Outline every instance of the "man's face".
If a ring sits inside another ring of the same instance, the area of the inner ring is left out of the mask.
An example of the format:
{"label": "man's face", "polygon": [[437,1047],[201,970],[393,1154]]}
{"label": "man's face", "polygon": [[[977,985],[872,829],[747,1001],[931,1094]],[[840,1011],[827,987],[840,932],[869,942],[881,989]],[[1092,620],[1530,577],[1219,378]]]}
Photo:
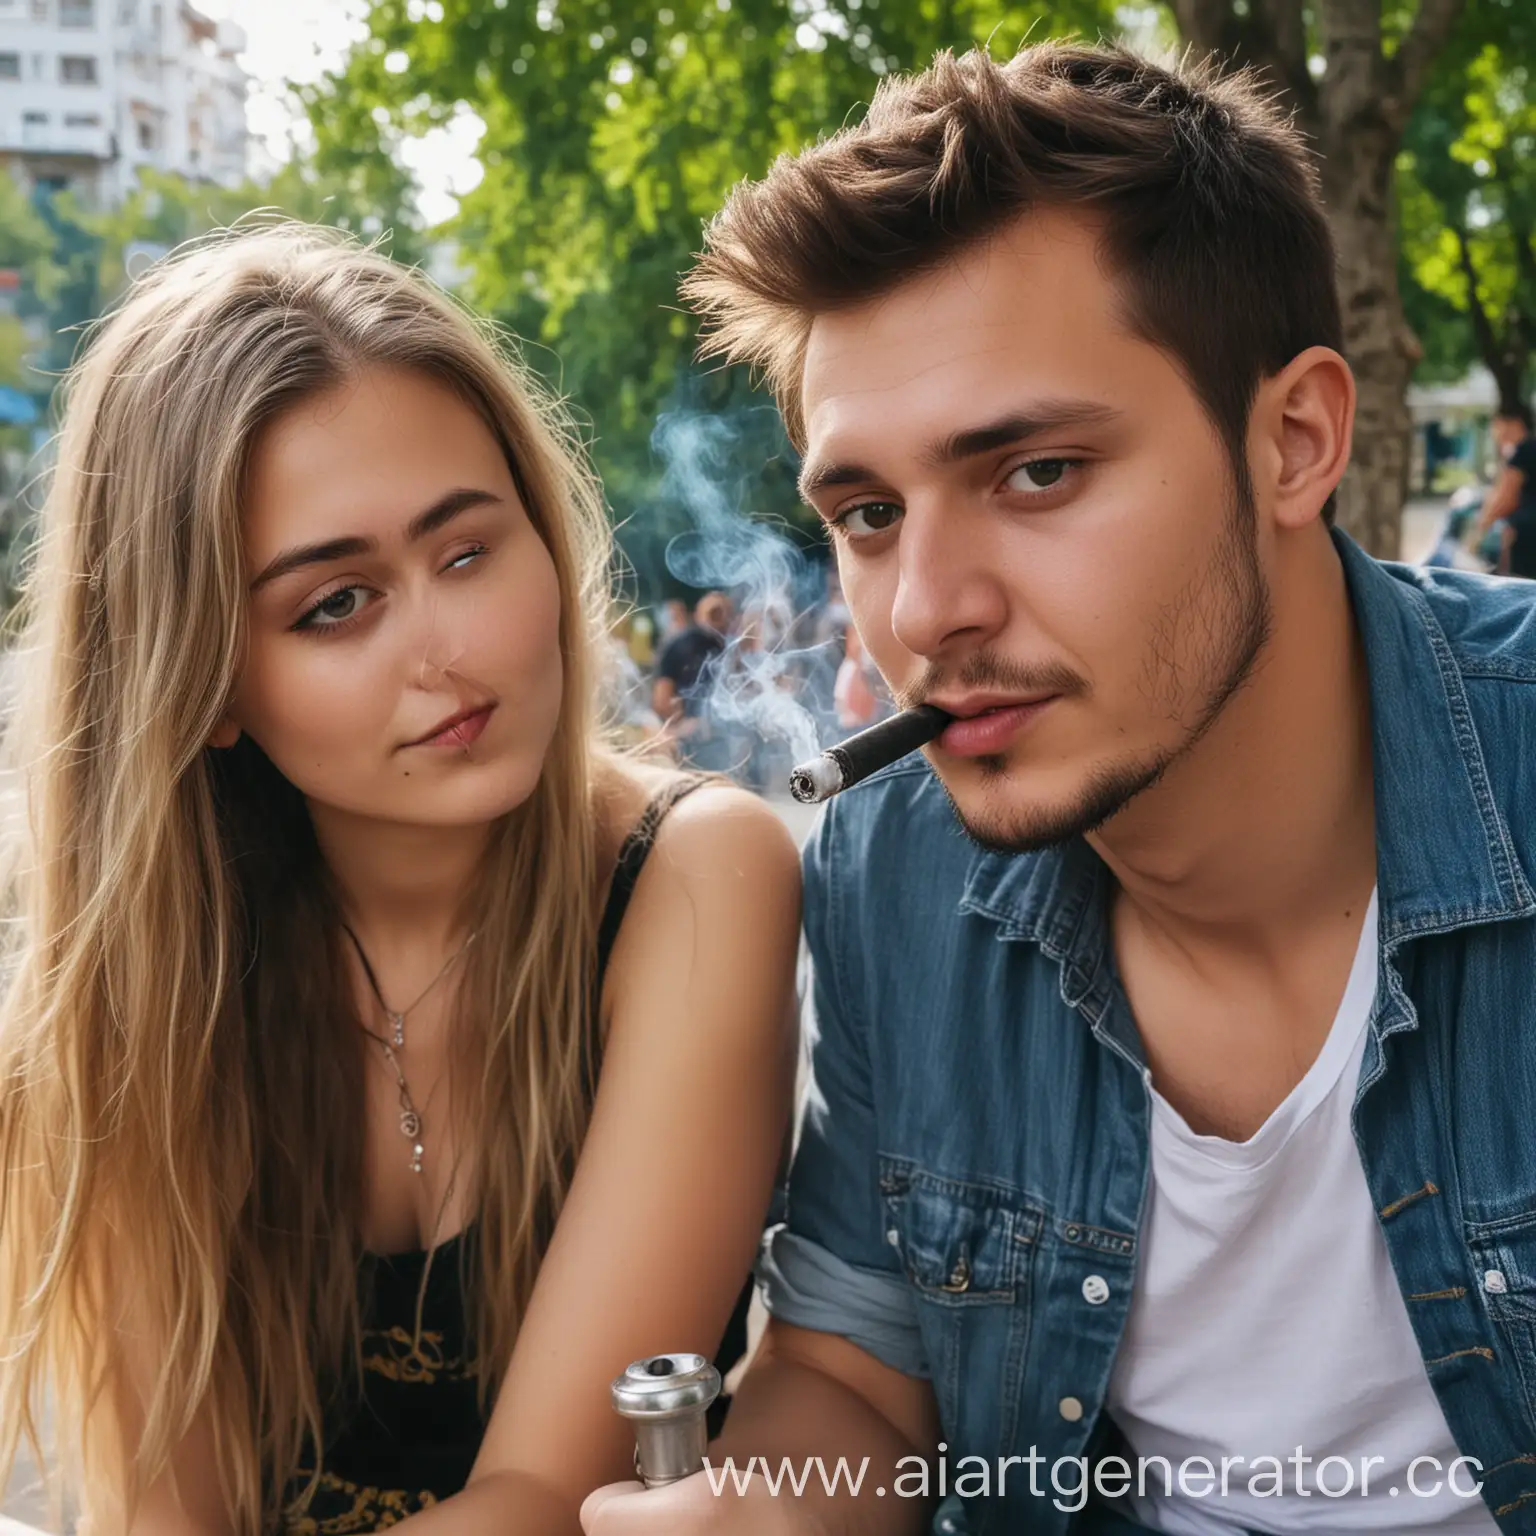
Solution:
{"label": "man's face", "polygon": [[1507,457],[1520,443],[1527,434],[1524,424],[1518,417],[1495,416],[1491,425],[1492,435],[1501,454]]}
{"label": "man's face", "polygon": [[802,385],[808,441],[802,481],[808,498],[833,528],[843,591],[868,652],[903,704],[933,701],[963,716],[928,752],[970,833],[987,844],[1016,850],[1045,845],[1101,825],[1197,740],[1250,671],[1268,635],[1269,601],[1256,547],[1253,509],[1237,492],[1227,452],[1174,361],[1127,330],[1116,289],[1098,262],[1093,226],[1067,214],[1037,213],[943,267],[861,307],[817,318],[810,334]]}
{"label": "man's face", "polygon": [[699,625],[723,635],[731,625],[732,610],[729,600],[722,594],[709,594],[700,601],[695,611],[695,618]]}

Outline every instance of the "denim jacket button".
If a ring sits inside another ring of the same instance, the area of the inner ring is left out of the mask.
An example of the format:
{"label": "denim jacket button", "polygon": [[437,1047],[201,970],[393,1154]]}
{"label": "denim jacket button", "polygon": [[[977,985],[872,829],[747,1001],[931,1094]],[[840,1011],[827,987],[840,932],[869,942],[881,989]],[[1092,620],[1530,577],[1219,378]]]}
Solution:
{"label": "denim jacket button", "polygon": [[1108,1283],[1102,1276],[1095,1274],[1085,1278],[1081,1288],[1084,1299],[1091,1305],[1100,1305],[1109,1298],[1110,1290]]}
{"label": "denim jacket button", "polygon": [[1495,1269],[1486,1270],[1483,1276],[1483,1288],[1486,1293],[1493,1294],[1504,1294],[1508,1291],[1506,1278],[1502,1271]]}
{"label": "denim jacket button", "polygon": [[1066,1421],[1075,1423],[1082,1419],[1084,1411],[1081,1401],[1075,1397],[1069,1396],[1060,1400],[1058,1407],[1061,1418]]}
{"label": "denim jacket button", "polygon": [[885,1234],[886,1240],[893,1247],[900,1245],[900,1235],[897,1229],[893,1228],[888,1228]]}
{"label": "denim jacket button", "polygon": [[944,1289],[953,1292],[963,1292],[969,1288],[971,1275],[968,1261],[963,1255],[954,1266]]}

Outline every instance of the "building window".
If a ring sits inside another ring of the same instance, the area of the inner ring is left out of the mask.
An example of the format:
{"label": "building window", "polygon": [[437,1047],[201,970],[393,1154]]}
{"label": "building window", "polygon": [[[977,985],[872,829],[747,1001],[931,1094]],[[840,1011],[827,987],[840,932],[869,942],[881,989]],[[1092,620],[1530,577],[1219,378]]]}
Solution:
{"label": "building window", "polygon": [[154,124],[146,120],[141,119],[136,122],[138,147],[142,150],[149,151],[155,150],[157,137]]}
{"label": "building window", "polygon": [[45,146],[48,135],[48,117],[46,113],[35,111],[26,111],[22,116],[23,132],[22,141],[25,148],[41,148]]}
{"label": "building window", "polygon": [[69,113],[64,116],[64,124],[65,128],[86,129],[93,129],[100,128],[103,120],[99,114],[91,113],[87,114]]}
{"label": "building window", "polygon": [[7,80],[19,80],[21,76],[21,58],[17,52],[0,53],[0,79]]}
{"label": "building window", "polygon": [[59,21],[61,26],[76,28],[91,28],[95,26],[95,0],[60,0]]}
{"label": "building window", "polygon": [[93,85],[98,84],[97,63],[95,56],[60,56],[60,77],[62,84]]}
{"label": "building window", "polygon": [[49,0],[31,0],[31,17],[33,21],[47,23],[50,19],[50,13]]}

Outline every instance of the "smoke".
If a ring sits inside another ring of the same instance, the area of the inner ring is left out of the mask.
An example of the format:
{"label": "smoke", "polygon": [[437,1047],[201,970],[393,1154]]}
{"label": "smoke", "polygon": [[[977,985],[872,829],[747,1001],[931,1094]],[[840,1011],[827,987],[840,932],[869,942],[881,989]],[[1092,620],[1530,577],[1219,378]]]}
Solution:
{"label": "smoke", "polygon": [[692,526],[666,545],[666,566],[678,580],[698,589],[718,588],[733,597],[744,626],[712,669],[712,687],[704,706],[715,722],[739,726],[765,739],[785,742],[797,763],[819,752],[823,725],[803,697],[802,673],[825,665],[825,643],[795,648],[795,623],[821,596],[825,573],[773,525],[749,517],[744,505],[749,477],[734,459],[744,429],[725,415],[681,408],[662,414],[654,431],[651,445],[665,466],[661,496],[684,509]]}

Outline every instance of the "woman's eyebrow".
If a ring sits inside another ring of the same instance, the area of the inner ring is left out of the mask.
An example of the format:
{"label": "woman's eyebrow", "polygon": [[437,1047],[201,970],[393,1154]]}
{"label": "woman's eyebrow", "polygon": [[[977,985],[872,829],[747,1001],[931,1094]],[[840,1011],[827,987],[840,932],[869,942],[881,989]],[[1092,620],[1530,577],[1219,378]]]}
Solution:
{"label": "woman's eyebrow", "polygon": [[[274,580],[303,568],[377,552],[377,540],[370,536],[352,535],[292,547],[275,556],[253,580],[249,590],[253,593]],[[450,490],[412,518],[405,530],[406,542],[414,542],[434,532],[462,512],[476,506],[501,503],[501,497],[487,490],[461,487]]]}

